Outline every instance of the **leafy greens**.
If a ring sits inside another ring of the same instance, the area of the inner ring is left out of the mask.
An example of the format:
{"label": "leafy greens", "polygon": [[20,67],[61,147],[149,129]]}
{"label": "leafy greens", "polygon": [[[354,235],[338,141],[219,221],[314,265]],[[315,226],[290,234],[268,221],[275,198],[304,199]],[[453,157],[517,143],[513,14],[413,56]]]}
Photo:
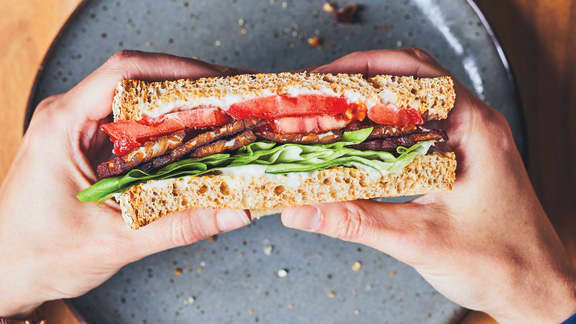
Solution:
{"label": "leafy greens", "polygon": [[159,180],[187,176],[195,176],[228,168],[249,165],[260,165],[266,167],[265,172],[272,174],[280,174],[294,172],[312,172],[336,166],[354,167],[371,170],[382,173],[398,173],[418,156],[426,154],[434,141],[417,143],[409,148],[397,147],[397,156],[389,152],[377,151],[363,151],[348,147],[365,141],[372,132],[372,128],[358,130],[343,133],[342,141],[330,144],[303,145],[299,144],[280,144],[269,142],[255,142],[241,148],[230,154],[216,154],[201,158],[195,158],[185,159],[172,163],[157,171],[150,173],[137,169],[133,169],[121,176],[103,179],[78,194],[77,198],[82,202],[101,201],[111,198],[114,194],[123,192],[135,184],[150,180]]}

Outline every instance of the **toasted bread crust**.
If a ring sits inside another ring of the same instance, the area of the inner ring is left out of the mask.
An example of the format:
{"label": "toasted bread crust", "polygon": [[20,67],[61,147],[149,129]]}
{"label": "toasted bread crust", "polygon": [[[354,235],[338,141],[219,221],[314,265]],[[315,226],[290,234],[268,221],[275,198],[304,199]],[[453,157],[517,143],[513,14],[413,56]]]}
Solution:
{"label": "toasted bread crust", "polygon": [[423,194],[432,192],[451,190],[455,178],[456,162],[454,153],[436,153],[418,157],[400,173],[381,176],[368,171],[352,168],[337,167],[316,172],[313,176],[304,177],[295,182],[285,180],[280,176],[271,177],[263,176],[250,177],[217,175],[193,176],[157,181],[151,181],[134,186],[116,197],[121,207],[124,220],[131,227],[136,229],[171,213],[191,208],[223,208],[256,210],[260,217],[266,210],[275,209],[277,212],[279,207],[304,205],[328,202]]}
{"label": "toasted bread crust", "polygon": [[302,93],[344,96],[355,102],[362,102],[369,105],[380,102],[382,97],[399,107],[406,106],[416,109],[421,113],[428,112],[429,119],[445,119],[455,103],[455,93],[452,79],[448,76],[433,78],[417,78],[409,76],[390,76],[382,75],[366,78],[359,74],[322,74],[301,72],[303,73],[256,74],[211,78],[203,78],[196,80],[183,79],[179,80],[155,82],[132,80],[124,80],[118,84],[113,103],[114,120],[139,120],[146,114],[158,115],[180,106],[193,106],[218,103],[224,105],[261,96],[278,95],[294,95]]}

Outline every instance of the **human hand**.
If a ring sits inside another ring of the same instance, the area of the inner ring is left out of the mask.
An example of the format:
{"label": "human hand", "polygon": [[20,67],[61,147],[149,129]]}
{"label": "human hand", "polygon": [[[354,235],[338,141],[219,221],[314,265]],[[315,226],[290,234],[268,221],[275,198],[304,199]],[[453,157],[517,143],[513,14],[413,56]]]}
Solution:
{"label": "human hand", "polygon": [[0,317],[27,313],[45,301],[78,296],[99,285],[125,265],[153,253],[179,246],[190,244],[222,231],[229,231],[248,224],[251,220],[245,211],[225,210],[220,211],[199,209],[178,213],[162,219],[137,231],[130,230],[122,221],[118,206],[110,201],[102,204],[80,203],[75,195],[97,179],[92,165],[104,151],[109,154],[111,148],[99,128],[111,112],[111,105],[114,89],[121,79],[167,80],[186,77],[193,78],[235,73],[234,70],[189,59],[166,55],[126,51],[121,51],[109,59],[105,64],[68,92],[47,98],[38,106],[16,157],[0,190]]}
{"label": "human hand", "polygon": [[[410,202],[401,204],[360,201],[287,208],[282,212],[282,221],[288,227],[324,234],[374,247],[412,266],[434,287],[452,301],[471,309],[485,311],[502,323],[557,323],[563,321],[576,311],[576,280],[567,255],[533,189],[505,118],[499,113],[475,97],[456,81],[457,102],[448,119],[442,122],[450,138],[448,142],[455,151],[458,162],[456,182],[452,191],[425,195]],[[430,77],[450,74],[424,51],[411,49],[407,50],[385,50],[354,53],[314,70],[316,72],[345,72],[349,73],[411,75]]]}

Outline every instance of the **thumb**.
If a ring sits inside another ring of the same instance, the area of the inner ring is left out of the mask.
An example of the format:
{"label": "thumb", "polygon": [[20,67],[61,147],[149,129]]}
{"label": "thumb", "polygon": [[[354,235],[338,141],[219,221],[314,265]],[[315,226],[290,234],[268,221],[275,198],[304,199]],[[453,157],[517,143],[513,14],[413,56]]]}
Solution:
{"label": "thumb", "polygon": [[366,200],[323,204],[311,206],[284,208],[282,215],[282,221],[285,226],[296,229],[323,234],[340,239],[370,246],[382,251],[402,261],[409,263],[417,258],[426,242],[438,227],[435,223],[436,213],[426,206],[415,203],[384,203]]}
{"label": "thumb", "polygon": [[130,230],[128,235],[133,236],[128,239],[131,243],[131,251],[129,251],[129,259],[133,261],[154,253],[177,247],[191,244],[220,233],[234,230],[250,224],[250,215],[248,211],[242,210],[223,209],[219,210],[211,209],[190,209],[166,216],[136,231]]}

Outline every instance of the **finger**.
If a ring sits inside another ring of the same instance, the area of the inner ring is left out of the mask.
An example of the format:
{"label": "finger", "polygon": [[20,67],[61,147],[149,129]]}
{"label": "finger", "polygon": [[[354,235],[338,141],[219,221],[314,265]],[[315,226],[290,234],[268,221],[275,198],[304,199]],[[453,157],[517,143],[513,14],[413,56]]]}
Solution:
{"label": "finger", "polygon": [[431,77],[445,75],[449,74],[440,64],[427,53],[420,49],[404,49],[402,50],[376,50],[356,52],[345,56],[331,63],[319,67],[313,70],[313,72],[330,73],[361,73],[367,75],[385,74],[404,75],[410,75],[422,77]]}
{"label": "finger", "polygon": [[242,210],[238,210],[224,209],[220,210],[210,209],[191,209],[169,215],[135,231],[127,229],[126,234],[130,248],[128,252],[128,258],[132,261],[154,253],[180,246],[188,245],[220,233],[234,230],[250,224],[250,217],[249,212]]}
{"label": "finger", "polygon": [[121,80],[127,79],[150,80],[171,80],[183,78],[189,78],[194,79],[202,77],[209,77],[242,73],[246,71],[222,66],[209,64],[198,60],[165,54],[123,50],[116,53],[105,63],[67,93],[67,98],[71,101],[69,105],[73,110],[81,115],[93,120],[102,119],[111,113],[111,104],[115,88]]}
{"label": "finger", "polygon": [[428,236],[429,229],[436,226],[429,227],[434,215],[426,206],[410,203],[381,203],[369,200],[322,204],[311,206],[285,208],[282,214],[282,221],[285,226],[296,229],[327,235],[335,238],[367,245],[380,250],[402,261],[407,262],[414,260],[421,244]]}

